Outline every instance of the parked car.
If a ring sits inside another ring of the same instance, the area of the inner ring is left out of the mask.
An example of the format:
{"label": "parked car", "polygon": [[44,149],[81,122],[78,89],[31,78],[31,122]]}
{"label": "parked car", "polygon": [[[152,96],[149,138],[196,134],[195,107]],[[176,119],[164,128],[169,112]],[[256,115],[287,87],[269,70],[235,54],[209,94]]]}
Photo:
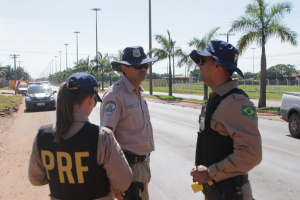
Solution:
{"label": "parked car", "polygon": [[289,123],[289,131],[292,136],[296,138],[300,138],[300,93],[284,93],[282,97],[282,103],[280,111],[281,113],[281,118]]}
{"label": "parked car", "polygon": [[23,80],[17,80],[16,83],[15,90],[15,94],[26,94],[28,87],[28,82]]}
{"label": "parked car", "polygon": [[41,84],[33,84],[28,87],[28,89],[25,100],[26,108],[28,110],[34,109],[47,108],[55,110],[56,108],[56,100],[54,96],[54,94],[57,92],[52,90],[49,85]]}

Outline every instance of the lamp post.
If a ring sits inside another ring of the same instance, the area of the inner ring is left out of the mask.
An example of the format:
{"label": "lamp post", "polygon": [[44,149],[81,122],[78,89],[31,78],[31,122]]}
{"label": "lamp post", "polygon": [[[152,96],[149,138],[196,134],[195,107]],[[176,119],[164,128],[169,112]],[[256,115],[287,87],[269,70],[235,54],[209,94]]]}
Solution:
{"label": "lamp post", "polygon": [[54,70],[53,61],[55,60],[51,60],[52,70],[52,76],[54,74]]}
{"label": "lamp post", "polygon": [[96,66],[98,66],[98,46],[97,31],[97,12],[101,10],[100,8],[94,8],[90,10],[96,11]]}
{"label": "lamp post", "polygon": [[55,56],[55,64],[56,74],[57,72],[57,58],[56,60],[57,56]]}
{"label": "lamp post", "polygon": [[253,72],[252,85],[252,91],[255,91],[253,89],[254,75],[254,50],[257,48],[250,48],[253,49]]}
{"label": "lamp post", "polygon": [[77,67],[78,65],[78,33],[81,33],[78,31],[73,32],[76,34],[77,46]]}
{"label": "lamp post", "polygon": [[[149,0],[149,53],[150,51],[149,57],[152,58],[152,52],[151,54],[152,46],[152,30],[151,25],[152,27],[151,18],[151,0]],[[151,96],[153,92],[152,85],[152,62],[150,62],[149,73],[149,84],[150,94]]]}
{"label": "lamp post", "polygon": [[63,44],[66,45],[66,69],[68,69],[67,60],[67,45],[70,45],[68,44]]}
{"label": "lamp post", "polygon": [[63,51],[58,51],[60,55],[60,72],[61,70],[61,52]]}

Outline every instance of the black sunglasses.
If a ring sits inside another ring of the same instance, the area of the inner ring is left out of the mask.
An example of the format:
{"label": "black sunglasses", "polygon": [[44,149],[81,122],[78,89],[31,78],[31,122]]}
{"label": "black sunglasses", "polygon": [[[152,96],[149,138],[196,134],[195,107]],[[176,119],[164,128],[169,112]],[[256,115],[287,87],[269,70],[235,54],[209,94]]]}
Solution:
{"label": "black sunglasses", "polygon": [[146,70],[149,68],[149,64],[148,63],[146,64],[137,65],[127,66],[128,67],[132,67],[136,70],[146,69]]}
{"label": "black sunglasses", "polygon": [[199,63],[196,65],[204,65],[206,61],[206,59],[212,59],[212,61],[217,61],[212,57],[202,57],[204,56],[200,57]]}
{"label": "black sunglasses", "polygon": [[95,107],[98,101],[97,100],[97,96],[95,94],[94,101],[94,107]]}

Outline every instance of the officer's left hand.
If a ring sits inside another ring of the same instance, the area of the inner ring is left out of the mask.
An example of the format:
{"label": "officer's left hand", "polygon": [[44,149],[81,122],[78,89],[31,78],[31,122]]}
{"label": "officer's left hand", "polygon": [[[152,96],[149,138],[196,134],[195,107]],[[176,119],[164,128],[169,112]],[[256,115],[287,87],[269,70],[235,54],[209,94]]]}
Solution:
{"label": "officer's left hand", "polygon": [[116,190],[113,190],[114,195],[114,199],[115,198],[119,200],[123,200],[124,199],[123,196],[125,196],[125,192],[120,191]]}
{"label": "officer's left hand", "polygon": [[149,167],[149,169],[148,182],[149,184],[151,177],[151,171]]}
{"label": "officer's left hand", "polygon": [[212,180],[210,176],[209,175],[207,167],[202,165],[197,166],[197,169],[192,169],[190,175],[193,176],[194,180],[196,180],[198,183],[199,184],[207,183]]}

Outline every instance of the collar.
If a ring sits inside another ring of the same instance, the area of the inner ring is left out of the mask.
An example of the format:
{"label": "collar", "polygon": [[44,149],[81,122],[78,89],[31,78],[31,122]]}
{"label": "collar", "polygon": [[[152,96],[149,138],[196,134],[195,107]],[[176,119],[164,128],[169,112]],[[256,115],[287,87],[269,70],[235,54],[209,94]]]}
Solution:
{"label": "collar", "polygon": [[221,96],[222,96],[234,88],[238,88],[238,81],[234,80],[227,82],[221,85],[214,90],[209,94],[209,98],[211,98],[215,96],[217,94]]}
{"label": "collar", "polygon": [[[121,80],[124,82],[125,86],[129,92],[132,92],[136,90],[136,89],[132,84],[127,78],[125,75],[122,75]],[[138,91],[144,92],[144,90],[142,86],[140,84]]]}

